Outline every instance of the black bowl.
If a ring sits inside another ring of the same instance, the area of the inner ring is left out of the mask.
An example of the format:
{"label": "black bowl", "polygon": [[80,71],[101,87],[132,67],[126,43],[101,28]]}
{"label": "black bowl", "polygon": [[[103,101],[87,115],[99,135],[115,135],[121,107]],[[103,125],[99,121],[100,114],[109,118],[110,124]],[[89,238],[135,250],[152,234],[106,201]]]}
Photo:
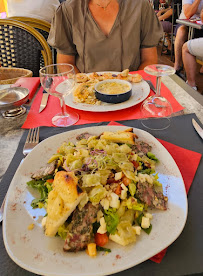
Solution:
{"label": "black bowl", "polygon": [[[117,104],[118,103],[124,102],[128,100],[131,97],[132,93],[132,86],[128,81],[116,79],[109,79],[100,82],[95,85],[95,95],[97,99],[102,101],[104,102]],[[127,92],[116,94],[105,94],[99,91],[99,86],[103,83],[111,83],[114,82],[126,84],[129,86],[129,90]]]}

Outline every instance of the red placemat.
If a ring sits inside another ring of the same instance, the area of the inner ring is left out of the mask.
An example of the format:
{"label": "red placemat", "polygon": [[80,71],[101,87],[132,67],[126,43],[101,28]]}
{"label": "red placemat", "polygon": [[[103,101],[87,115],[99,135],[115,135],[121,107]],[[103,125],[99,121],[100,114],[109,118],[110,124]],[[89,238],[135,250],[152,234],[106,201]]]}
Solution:
{"label": "red placemat", "polygon": [[[201,159],[201,154],[175,145],[160,139],[157,139],[168,151],[171,155],[175,161],[182,175],[184,182],[187,194],[189,190],[192,183],[198,167],[199,163]],[[160,263],[165,255],[167,250],[167,248],[166,248],[151,258],[149,259],[157,263]],[[120,124],[112,121],[107,125],[122,125]]]}
{"label": "red placemat", "polygon": [[[31,128],[41,126],[49,126],[54,127],[51,121],[53,116],[61,111],[59,100],[55,96],[50,96],[48,102],[47,107],[39,114],[39,107],[41,102],[42,94],[43,89],[41,88],[36,96],[29,112],[26,120],[22,127],[23,128]],[[79,120],[75,125],[80,125],[90,123],[103,122],[113,120],[115,121],[122,120],[140,119],[142,115],[141,114],[140,109],[141,103],[135,106],[122,110],[107,112],[95,112],[83,111],[67,107],[67,111],[73,111],[79,114]],[[162,95],[168,99],[171,104],[173,108],[173,112],[177,112],[184,109],[176,100],[172,94],[166,86],[162,83],[161,89]],[[145,78],[150,78],[155,85],[155,77],[147,75],[144,71],[137,71]],[[150,91],[150,95],[154,95],[154,92]]]}
{"label": "red placemat", "polygon": [[14,87],[17,86],[25,88],[28,88],[29,90],[29,100],[31,100],[32,99],[40,84],[40,78],[38,77],[24,77],[26,78],[21,78],[16,81],[15,84],[11,85]]}

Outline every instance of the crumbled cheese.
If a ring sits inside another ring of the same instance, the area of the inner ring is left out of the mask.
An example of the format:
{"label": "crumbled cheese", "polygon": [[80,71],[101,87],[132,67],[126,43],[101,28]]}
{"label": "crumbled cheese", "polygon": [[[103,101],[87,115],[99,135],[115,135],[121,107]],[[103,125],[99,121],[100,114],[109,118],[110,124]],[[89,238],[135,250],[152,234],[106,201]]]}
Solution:
{"label": "crumbled cheese", "polygon": [[110,203],[108,199],[106,198],[105,198],[100,201],[101,206],[105,209],[103,210],[108,210],[109,208]]}
{"label": "crumbled cheese", "polygon": [[121,179],[122,177],[122,172],[118,172],[116,173],[115,174],[115,179],[116,181]]}
{"label": "crumbled cheese", "polygon": [[136,234],[136,235],[140,235],[141,233],[141,227],[139,226],[133,226],[134,230],[135,228]]}
{"label": "crumbled cheese", "polygon": [[122,182],[121,186],[123,190],[128,191],[128,189]]}
{"label": "crumbled cheese", "polygon": [[153,184],[153,176],[151,176],[147,174],[143,174],[139,173],[138,176],[138,178],[141,183],[148,182],[149,184]]}
{"label": "crumbled cheese", "polygon": [[146,213],[143,215],[147,218],[152,219],[153,217],[151,213]]}
{"label": "crumbled cheese", "polygon": [[127,198],[127,191],[126,190],[122,190],[121,193],[120,198],[123,200]]}
{"label": "crumbled cheese", "polygon": [[101,221],[99,220],[103,217],[103,213],[100,209],[97,213],[97,222]]}
{"label": "crumbled cheese", "polygon": [[121,185],[122,189],[120,198],[123,200],[127,198],[127,194],[128,188],[122,183]]}
{"label": "crumbled cheese", "polygon": [[120,205],[120,203],[119,196],[116,194],[112,192],[111,194],[110,207],[118,209]]}
{"label": "crumbled cheese", "polygon": [[100,220],[100,226],[97,231],[97,233],[102,234],[106,233],[107,232],[106,223],[104,218],[103,216]]}
{"label": "crumbled cheese", "polygon": [[135,155],[132,155],[131,160],[136,161],[137,161],[138,154],[137,156],[137,154],[133,154]]}
{"label": "crumbled cheese", "polygon": [[149,228],[150,224],[150,219],[145,217],[144,215],[142,218],[141,226],[144,230],[145,229]]}
{"label": "crumbled cheese", "polygon": [[46,223],[47,217],[43,217],[42,221],[41,222],[42,227],[45,227],[46,225]]}
{"label": "crumbled cheese", "polygon": [[33,230],[34,226],[33,222],[32,224],[28,225],[28,230]]}

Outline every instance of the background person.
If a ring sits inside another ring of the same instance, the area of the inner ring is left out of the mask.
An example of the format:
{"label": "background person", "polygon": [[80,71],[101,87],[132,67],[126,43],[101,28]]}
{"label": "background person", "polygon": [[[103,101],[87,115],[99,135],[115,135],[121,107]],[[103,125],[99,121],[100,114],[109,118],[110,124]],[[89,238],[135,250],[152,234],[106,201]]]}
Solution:
{"label": "background person", "polygon": [[67,0],[61,4],[56,13],[51,28],[48,43],[57,50],[58,55],[57,60],[58,63],[70,63],[74,65],[77,72],[112,71],[121,71],[125,69],[133,70],[142,69],[147,65],[157,63],[157,51],[156,47],[162,35],[162,28],[148,0],[78,0]]}
{"label": "background person", "polygon": [[[171,39],[170,39],[172,27],[172,17],[174,11],[174,23],[175,23],[177,18],[178,18],[177,7],[177,5],[173,11],[171,4],[172,1],[169,2],[169,7],[165,9],[160,10],[157,14],[157,16],[162,25],[164,31],[166,35],[167,44],[167,48],[164,52],[163,50],[163,54],[170,55],[171,53]],[[173,0],[174,2],[174,4],[182,4],[182,0]]]}
{"label": "background person", "polygon": [[47,21],[51,23],[53,17],[56,10],[60,4],[59,0],[7,0],[8,13],[8,17],[17,16],[23,16],[28,17],[35,18]]}
{"label": "background person", "polygon": [[[190,40],[183,45],[182,55],[183,57],[183,62],[186,73],[187,79],[187,84],[194,88],[193,89],[197,90],[195,79],[196,73],[196,68],[197,64],[196,61],[196,57],[200,58],[203,62],[203,37],[201,38],[199,38]],[[203,23],[203,10],[202,8],[201,15],[201,20]],[[203,74],[203,65],[200,70],[200,74]]]}
{"label": "background person", "polygon": [[[183,45],[187,39],[188,35],[188,27],[180,24],[177,27],[177,31],[175,41],[175,60],[174,67],[176,71],[176,72],[179,76],[181,69],[182,71],[182,49]],[[180,16],[179,19],[190,19],[200,17],[200,13],[203,7],[203,0],[182,0],[182,11]],[[202,32],[197,32],[200,30],[195,30],[195,36],[197,37],[202,36]]]}

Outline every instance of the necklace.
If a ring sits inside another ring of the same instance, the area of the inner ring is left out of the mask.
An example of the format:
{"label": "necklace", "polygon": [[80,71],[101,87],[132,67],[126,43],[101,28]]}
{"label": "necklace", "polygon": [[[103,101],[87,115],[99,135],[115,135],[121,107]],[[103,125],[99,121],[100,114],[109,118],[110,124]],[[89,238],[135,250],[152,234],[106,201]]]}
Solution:
{"label": "necklace", "polygon": [[103,6],[97,3],[95,4],[98,6],[104,9],[105,11],[109,5],[112,1],[113,0],[110,0],[107,4],[106,6]]}

